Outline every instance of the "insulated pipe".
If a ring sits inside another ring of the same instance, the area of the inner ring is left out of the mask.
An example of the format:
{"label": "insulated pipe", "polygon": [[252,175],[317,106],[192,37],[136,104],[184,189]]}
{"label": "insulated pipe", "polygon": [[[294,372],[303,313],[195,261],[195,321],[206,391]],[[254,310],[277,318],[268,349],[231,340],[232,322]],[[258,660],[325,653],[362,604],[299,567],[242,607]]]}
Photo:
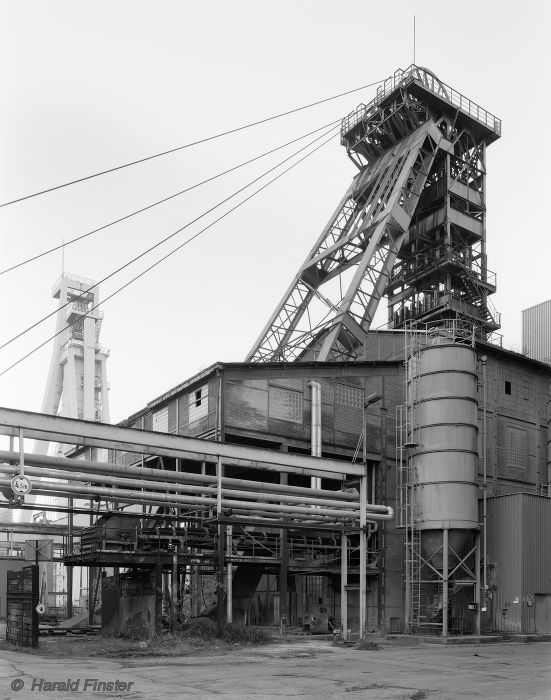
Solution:
{"label": "insulated pipe", "polygon": [[[203,506],[217,506],[217,498],[207,498],[183,496],[171,494],[154,493],[142,491],[134,491],[105,487],[97,487],[81,485],[63,484],[56,482],[41,481],[34,490],[38,493],[47,493],[54,492],[62,495],[66,493],[84,494],[90,496],[103,496],[110,500],[123,500],[135,503],[147,503],[151,502],[165,504]],[[290,506],[284,506],[276,504],[261,504],[256,502],[225,499],[221,499],[221,505],[227,507],[236,507],[268,512],[296,513],[311,516],[312,512],[310,507]],[[319,508],[319,514],[340,518],[348,516],[348,517],[358,518],[358,510],[350,511],[350,512],[327,508]],[[10,479],[0,479],[0,487],[7,486],[11,483]],[[380,514],[373,514],[372,518],[379,519],[384,516]]]}
{"label": "insulated pipe", "polygon": [[[126,478],[125,482],[136,487],[142,487],[142,481],[146,487],[179,490],[180,483],[184,482],[182,487],[194,492],[204,493],[206,486],[217,486],[217,477],[193,474],[157,469],[137,468],[130,473],[141,476],[151,476],[154,480],[149,482],[142,478],[138,479]],[[96,479],[91,478],[100,472],[93,469],[93,473],[72,471],[74,467],[83,468],[90,464],[102,464],[61,458],[48,458],[55,462],[55,470],[46,470],[41,467],[31,467],[29,472],[37,476],[47,475],[52,478],[69,479],[73,476],[75,480],[88,482],[93,481],[109,483],[124,483],[114,480],[120,478],[110,476],[120,471],[108,469],[114,465],[106,464],[107,470],[101,465],[102,471],[109,471],[106,475],[101,475]],[[285,494],[289,493],[289,498],[298,502],[310,502],[306,499],[317,499],[318,493],[322,500],[315,503],[326,501],[328,505],[333,505],[338,507],[347,505],[342,501],[348,501],[352,505],[358,502],[358,496],[342,491],[318,490],[314,491],[308,488],[290,486],[286,488]],[[222,478],[222,485],[246,485],[241,490],[245,491],[249,489],[259,496],[258,491],[262,491],[270,495],[280,492],[281,485],[262,482],[251,482],[244,480],[228,478]],[[367,512],[374,512],[387,513],[389,507],[373,504],[366,504]],[[184,481],[197,482],[205,479],[209,480],[205,484],[194,487]],[[46,458],[37,455],[38,459],[33,461],[34,456],[30,456],[30,462],[43,462]],[[171,481],[161,482],[156,479],[160,475],[169,477]],[[13,469],[6,465],[1,471],[5,473],[12,473]],[[5,460],[8,453],[0,451],[0,461]],[[298,494],[304,494],[305,498],[301,498]],[[228,494],[235,493],[226,489]],[[276,500],[285,500],[283,496]],[[124,475],[127,470],[120,470]]]}
{"label": "insulated pipe", "polygon": [[[74,469],[101,474],[113,474],[125,476],[135,475],[141,478],[149,477],[155,480],[163,478],[183,483],[212,484],[217,485],[217,477],[204,474],[196,474],[185,472],[177,472],[170,470],[100,462],[70,458],[51,457],[43,455],[25,454],[25,463],[36,466],[47,466],[58,469],[69,470]],[[268,491],[276,493],[288,493],[294,495],[303,494],[309,496],[314,495],[311,488],[290,486],[278,484],[225,477],[222,477],[222,484],[255,491]],[[336,493],[341,500],[357,501],[356,495],[342,491],[327,490],[320,490],[319,495],[328,498],[334,498]],[[13,451],[0,451],[0,461],[18,463],[18,454]]]}
{"label": "insulated pipe", "polygon": [[[321,421],[321,383],[312,380],[307,383],[311,390],[311,454],[315,457],[321,457],[322,452]],[[311,477],[311,489],[321,489],[321,477]]]}
{"label": "insulated pipe", "polygon": [[[307,519],[301,518],[300,524],[307,524],[307,523],[323,525],[324,524],[328,525],[329,524],[333,525],[339,521],[350,520],[359,521],[358,514],[342,514],[338,517],[328,516],[317,516],[317,510],[315,516],[313,512],[309,513]],[[276,516],[272,513],[267,514],[264,516],[259,516],[251,515],[251,509],[246,510],[232,506],[230,509],[231,511],[231,516],[235,515],[246,516],[253,521],[259,517],[268,518],[267,522],[277,529],[281,527],[281,519],[272,519]],[[293,514],[289,514],[288,519],[292,519]]]}
{"label": "insulated pipe", "polygon": [[[92,482],[99,485],[111,485],[134,488],[157,490],[165,492],[172,491],[194,493],[213,496],[217,493],[212,486],[208,487],[150,481],[146,480],[111,476],[96,476],[81,472],[64,472],[60,470],[45,469],[41,467],[27,467],[27,473],[32,476],[82,482]],[[322,505],[335,508],[348,508],[359,506],[359,502],[353,503],[330,499],[320,499],[312,497],[257,493],[253,494],[245,491],[226,489],[222,486],[222,492],[228,497],[237,497],[252,498],[258,502],[281,501],[290,503]],[[15,469],[11,466],[0,465],[0,473],[12,474]]]}
{"label": "insulated pipe", "polygon": [[[105,501],[124,501],[132,504],[143,503],[158,505],[186,505],[203,508],[216,507],[218,498],[192,497],[142,491],[134,491],[105,487],[97,487],[45,481],[41,480],[33,489],[35,493],[48,495],[54,493],[60,496],[65,496],[70,493],[82,496],[102,496]],[[245,501],[222,498],[222,506],[232,509],[244,509],[270,513],[286,513],[312,516],[312,511],[310,507],[286,506],[275,504],[264,504],[253,501]],[[316,515],[328,517],[334,520],[359,518],[359,511],[355,509],[347,511],[321,507],[316,510]],[[394,515],[392,507],[388,507],[388,513],[369,513],[369,520],[390,520]],[[0,478],[0,488],[10,486],[12,480]]]}

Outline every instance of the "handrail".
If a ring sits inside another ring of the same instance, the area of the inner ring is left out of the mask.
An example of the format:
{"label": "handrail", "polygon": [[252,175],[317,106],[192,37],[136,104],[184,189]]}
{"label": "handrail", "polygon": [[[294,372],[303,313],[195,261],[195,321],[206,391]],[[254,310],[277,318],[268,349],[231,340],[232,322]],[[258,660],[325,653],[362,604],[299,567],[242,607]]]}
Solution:
{"label": "handrail", "polygon": [[409,83],[415,81],[421,82],[423,86],[476,120],[501,136],[501,120],[468,98],[441,81],[428,69],[411,64],[406,70],[399,69],[380,86],[374,99],[366,105],[362,103],[341,121],[341,139],[343,143],[345,134],[357,124],[370,116],[374,113],[384,98],[400,86],[404,87]]}
{"label": "handrail", "polygon": [[446,243],[439,242],[434,245],[420,251],[413,256],[398,262],[392,270],[390,278],[391,282],[403,275],[404,281],[424,270],[428,270],[443,262],[451,262],[460,266],[471,275],[476,282],[483,283],[496,287],[496,273],[487,268],[483,269],[481,263],[469,257],[469,249]]}

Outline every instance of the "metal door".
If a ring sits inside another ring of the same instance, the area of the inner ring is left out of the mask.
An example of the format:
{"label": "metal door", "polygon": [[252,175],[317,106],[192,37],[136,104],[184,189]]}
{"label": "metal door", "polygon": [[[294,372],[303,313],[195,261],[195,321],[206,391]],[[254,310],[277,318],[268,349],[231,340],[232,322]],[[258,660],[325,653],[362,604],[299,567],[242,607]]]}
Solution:
{"label": "metal door", "polygon": [[536,634],[551,634],[551,595],[547,594],[535,594],[535,628]]}

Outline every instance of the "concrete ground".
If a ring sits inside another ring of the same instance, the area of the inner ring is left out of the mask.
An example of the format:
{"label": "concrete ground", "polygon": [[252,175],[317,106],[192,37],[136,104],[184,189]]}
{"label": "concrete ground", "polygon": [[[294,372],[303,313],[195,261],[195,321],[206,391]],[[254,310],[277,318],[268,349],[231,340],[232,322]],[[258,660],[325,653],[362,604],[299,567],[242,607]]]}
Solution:
{"label": "concrete ground", "polygon": [[[391,642],[376,651],[336,647],[313,638],[309,640],[241,649],[226,655],[194,656],[163,658],[86,658],[49,659],[45,656],[0,650],[0,698],[45,698],[117,697],[137,699],[192,698],[252,698],[256,699],[298,697],[319,700],[338,698],[408,699],[455,700],[468,698],[487,699],[551,699],[551,644],[502,643],[464,646],[442,646]],[[78,692],[48,690],[47,686],[37,689],[40,678],[48,682],[63,681],[80,679]],[[85,679],[97,679],[104,682],[119,682],[119,688],[103,691],[90,687],[84,692]],[[122,691],[120,683],[132,683],[129,692]]]}

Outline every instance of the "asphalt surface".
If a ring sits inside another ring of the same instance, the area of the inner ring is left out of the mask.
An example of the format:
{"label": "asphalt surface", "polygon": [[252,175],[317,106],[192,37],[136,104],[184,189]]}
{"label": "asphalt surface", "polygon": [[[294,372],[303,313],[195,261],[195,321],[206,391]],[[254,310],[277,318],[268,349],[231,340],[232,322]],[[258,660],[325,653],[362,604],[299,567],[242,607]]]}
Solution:
{"label": "asphalt surface", "polygon": [[[334,647],[330,643],[313,640],[304,642],[272,645],[237,650],[229,655],[161,658],[87,659],[77,658],[49,659],[45,656],[6,651],[0,651],[0,698],[130,698],[134,699],[197,698],[311,698],[318,700],[341,698],[352,700],[357,698],[429,700],[486,699],[551,699],[551,643],[524,644],[514,643],[456,646],[388,644],[376,650]],[[53,690],[46,683],[65,682],[79,682],[78,690]]]}

